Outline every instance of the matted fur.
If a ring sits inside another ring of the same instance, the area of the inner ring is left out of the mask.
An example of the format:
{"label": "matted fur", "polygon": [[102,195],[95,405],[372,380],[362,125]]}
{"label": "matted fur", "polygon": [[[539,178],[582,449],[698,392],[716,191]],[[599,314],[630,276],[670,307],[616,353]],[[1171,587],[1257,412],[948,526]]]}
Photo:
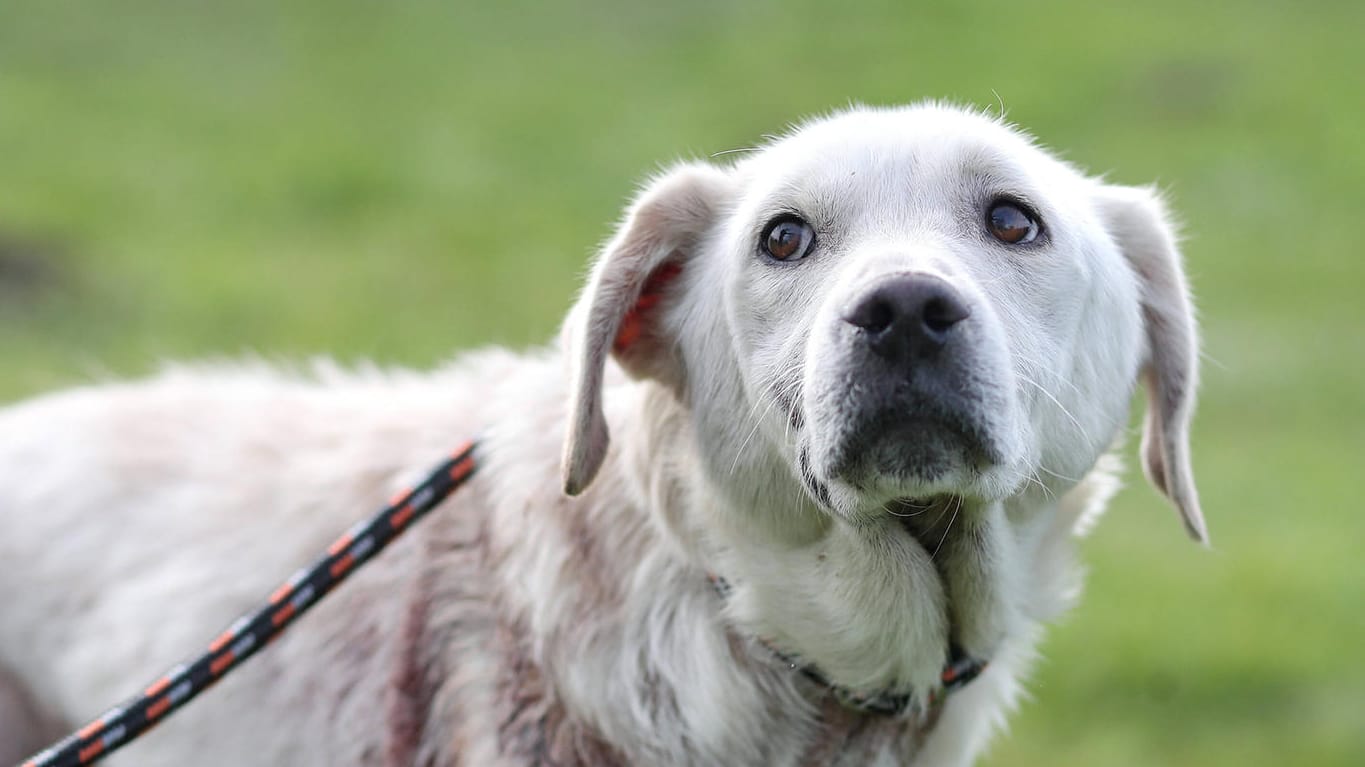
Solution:
{"label": "matted fur", "polygon": [[[1014,703],[1042,626],[1067,607],[1080,590],[1072,543],[1117,487],[1107,450],[1121,433],[1133,388],[1143,379],[1153,391],[1143,458],[1150,478],[1172,499],[1195,537],[1205,536],[1186,446],[1197,364],[1194,323],[1170,226],[1151,192],[1107,186],[1055,160],[1014,130],[980,114],[929,104],[901,109],[855,109],[810,123],[731,166],[685,163],[650,184],[631,208],[555,344],[533,354],[481,351],[433,372],[340,371],[324,363],[296,373],[257,364],[172,369],[147,381],[99,385],[38,398],[0,413],[0,712],[0,762],[17,759],[57,721],[75,725],[120,700],[205,644],[215,632],[461,439],[479,435],[481,468],[470,484],[255,660],[110,762],[132,765],[968,765]],[[954,419],[971,425],[978,454],[956,449],[960,435],[921,434],[939,447],[903,454],[873,426],[854,426],[863,408],[916,405],[860,367],[841,309],[883,279],[922,272],[947,282],[972,309],[952,350]],[[908,691],[925,704],[952,643],[991,666],[933,716],[875,717],[848,709],[772,655],[764,641],[796,654],[849,689]],[[998,194],[1025,195],[1045,219],[1046,241],[1014,251],[985,236],[982,206]],[[764,221],[787,210],[816,222],[817,250],[802,264],[765,262],[756,243]],[[850,474],[848,452],[880,446]],[[724,601],[707,581],[722,574],[734,588]]]}

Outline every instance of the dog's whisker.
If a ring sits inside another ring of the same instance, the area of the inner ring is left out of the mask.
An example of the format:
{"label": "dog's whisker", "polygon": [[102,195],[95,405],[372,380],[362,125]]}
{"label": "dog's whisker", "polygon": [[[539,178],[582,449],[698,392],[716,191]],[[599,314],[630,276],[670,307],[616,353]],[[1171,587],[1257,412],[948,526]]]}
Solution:
{"label": "dog's whisker", "polygon": [[1030,471],[1022,475],[1025,482],[1035,485],[1041,490],[1045,498],[1055,501],[1056,497],[1052,491],[1042,480],[1038,475],[1036,471]]}
{"label": "dog's whisker", "polygon": [[739,147],[720,151],[711,154],[710,157],[714,158],[732,154],[757,152],[762,150],[760,147]]}
{"label": "dog's whisker", "polygon": [[1077,478],[1069,477],[1054,471],[1040,464],[1037,469],[1049,475],[1062,480],[1074,483],[1079,483],[1084,480]]}
{"label": "dog's whisker", "polygon": [[[737,470],[739,462],[743,457],[748,446],[762,426],[763,422],[772,410],[783,399],[780,395],[782,391],[781,376],[774,376],[769,379],[772,383],[758,387],[760,392],[766,390],[773,393],[766,397],[759,396],[751,406],[747,418],[752,420],[753,424],[746,436],[737,450],[730,471],[732,477]],[[799,363],[787,369],[789,373],[799,370]],[[799,378],[792,382],[799,385]]]}
{"label": "dog's whisker", "polygon": [[1087,433],[1084,428],[1071,412],[1051,393],[1045,388],[1036,382],[1026,376],[1019,374],[1019,378],[1024,382],[1032,386],[1041,394],[1053,402],[1056,406],[1075,428],[1079,437],[1085,438]]}
{"label": "dog's whisker", "polygon": [[1007,111],[1003,99],[1000,94],[996,89],[992,88],[991,92],[995,97],[998,110],[996,118],[1002,122],[1006,120]]}
{"label": "dog's whisker", "polygon": [[[1050,366],[1016,351],[1014,356],[1027,368],[1029,372],[1044,378],[1050,382],[1054,382],[1068,389],[1073,393],[1081,397],[1085,393],[1073,382],[1060,375]],[[1026,377],[1020,373],[1021,378]]]}
{"label": "dog's whisker", "polygon": [[1053,501],[1057,500],[1057,496],[1052,490],[1041,478],[1036,471],[1030,472],[1029,480],[1038,486],[1048,500]]}
{"label": "dog's whisker", "polygon": [[[751,410],[751,417],[753,421],[753,426],[736,451],[734,460],[730,469],[731,476],[736,472],[740,460],[743,456],[748,445],[761,427],[764,419],[776,402],[771,398],[768,398],[767,402],[763,404],[763,412],[754,417]],[[756,403],[754,410],[760,405]]]}
{"label": "dog's whisker", "polygon": [[907,513],[897,512],[891,509],[889,505],[884,509],[892,516],[900,518],[912,518],[925,514],[931,507],[929,506],[923,507],[916,511]]}
{"label": "dog's whisker", "polygon": [[791,445],[791,431],[795,425],[795,421],[800,415],[799,410],[800,406],[800,392],[802,382],[800,378],[795,378],[779,392],[779,401],[786,410],[787,417],[784,426],[784,443]]}
{"label": "dog's whisker", "polygon": [[954,498],[955,503],[953,509],[952,515],[934,551],[930,556],[930,561],[934,560],[944,544],[951,530],[951,528],[957,517],[958,513],[961,509],[963,504],[963,500],[959,495]]}

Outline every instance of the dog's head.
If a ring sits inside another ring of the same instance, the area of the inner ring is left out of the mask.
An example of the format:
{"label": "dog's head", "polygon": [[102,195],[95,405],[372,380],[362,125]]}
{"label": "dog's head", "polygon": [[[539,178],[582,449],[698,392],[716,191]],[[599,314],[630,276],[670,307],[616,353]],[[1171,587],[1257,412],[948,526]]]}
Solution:
{"label": "dog's head", "polygon": [[807,124],[729,167],[687,163],[660,176],[641,193],[601,257],[570,323],[574,394],[564,465],[566,491],[577,494],[593,479],[609,441],[599,396],[609,354],[632,376],[656,380],[671,389],[691,414],[711,480],[743,497],[797,487],[830,516],[855,521],[884,513],[890,503],[952,496],[990,501],[1004,499],[1035,483],[1062,490],[1086,473],[1123,428],[1132,391],[1141,380],[1150,400],[1142,451],[1147,477],[1174,503],[1192,537],[1206,538],[1189,464],[1187,438],[1196,380],[1196,330],[1171,227],[1159,199],[1149,190],[1112,186],[1080,174],[999,121],[958,109],[931,105],[899,109],[858,109]]}

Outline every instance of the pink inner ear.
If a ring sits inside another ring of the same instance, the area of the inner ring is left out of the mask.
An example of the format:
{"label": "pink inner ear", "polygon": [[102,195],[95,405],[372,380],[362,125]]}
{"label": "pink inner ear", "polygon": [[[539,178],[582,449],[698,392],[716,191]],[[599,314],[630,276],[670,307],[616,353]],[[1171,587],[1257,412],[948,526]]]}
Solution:
{"label": "pink inner ear", "polygon": [[661,301],[665,289],[681,272],[681,266],[674,262],[667,262],[654,270],[647,279],[634,305],[624,316],[613,344],[613,351],[618,354],[626,352],[644,333],[649,312]]}

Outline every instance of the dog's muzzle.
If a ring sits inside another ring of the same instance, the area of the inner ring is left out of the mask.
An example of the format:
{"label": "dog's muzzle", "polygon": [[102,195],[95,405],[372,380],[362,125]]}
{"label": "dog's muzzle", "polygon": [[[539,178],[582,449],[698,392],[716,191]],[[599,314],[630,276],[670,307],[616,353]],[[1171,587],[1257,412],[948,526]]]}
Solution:
{"label": "dog's muzzle", "polygon": [[976,466],[998,462],[1001,457],[987,429],[981,403],[979,373],[974,368],[972,311],[969,302],[944,279],[924,273],[898,273],[880,280],[851,301],[840,314],[844,362],[855,385],[847,400],[844,432],[827,464],[833,476],[858,481],[875,474],[919,482],[931,482],[964,463]]}

